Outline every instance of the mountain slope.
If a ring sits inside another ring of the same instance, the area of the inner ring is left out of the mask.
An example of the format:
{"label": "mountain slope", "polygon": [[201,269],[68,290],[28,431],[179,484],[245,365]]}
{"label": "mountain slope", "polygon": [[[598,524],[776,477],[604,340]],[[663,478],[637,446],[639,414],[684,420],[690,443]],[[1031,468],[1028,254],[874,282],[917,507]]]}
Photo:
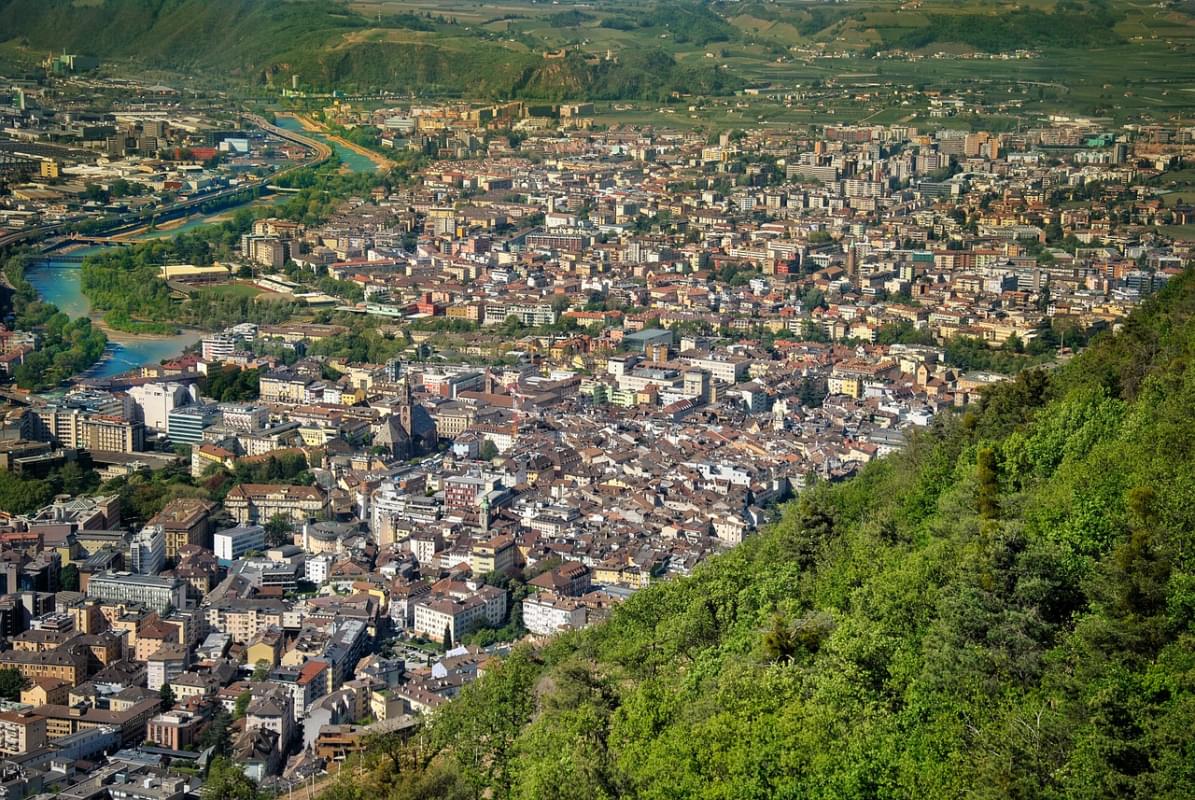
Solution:
{"label": "mountain slope", "polygon": [[438,714],[426,733],[405,748],[382,738],[327,798],[469,797],[566,798],[1184,797],[1195,783],[1195,637],[1195,420],[1195,276],[1189,271],[1124,325],[1053,375],[1037,371],[995,389],[981,406],[939,423],[898,456],[872,464],[854,481],[816,487],[792,503],[775,528],[699,568],[693,577],[652,586],[625,603],[605,625],[560,637],[538,652],[522,647]]}
{"label": "mountain slope", "polygon": [[577,56],[562,60],[546,60],[540,52],[488,38],[468,27],[432,22],[410,14],[367,19],[334,0],[107,0],[91,5],[76,5],[74,0],[0,0],[0,41],[15,39],[35,52],[70,51],[176,69],[198,69],[255,82],[276,78],[289,86],[289,75],[298,74],[304,84],[322,88],[371,89],[452,94],[476,98],[599,99],[665,99],[672,93],[725,93],[739,87],[739,82],[712,67],[682,68],[671,56],[650,46],[627,53],[623,59],[590,63]]}

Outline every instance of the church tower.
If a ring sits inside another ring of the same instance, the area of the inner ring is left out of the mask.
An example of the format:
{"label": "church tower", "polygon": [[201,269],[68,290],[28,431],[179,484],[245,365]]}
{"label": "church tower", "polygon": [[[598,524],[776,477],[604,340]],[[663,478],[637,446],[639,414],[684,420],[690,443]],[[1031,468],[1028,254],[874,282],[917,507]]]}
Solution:
{"label": "church tower", "polygon": [[404,375],[401,403],[398,410],[399,419],[402,427],[408,436],[413,436],[413,410],[414,406],[409,377]]}

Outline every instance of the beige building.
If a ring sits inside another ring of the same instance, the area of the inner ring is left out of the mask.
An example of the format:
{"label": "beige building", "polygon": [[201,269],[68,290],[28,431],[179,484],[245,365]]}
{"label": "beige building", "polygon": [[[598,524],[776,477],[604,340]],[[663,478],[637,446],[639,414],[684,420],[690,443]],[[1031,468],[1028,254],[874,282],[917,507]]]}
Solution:
{"label": "beige building", "polygon": [[129,453],[144,450],[144,427],[142,423],[128,420],[116,415],[95,414],[79,409],[71,409],[50,406],[34,408],[36,438],[69,447],[103,451]]}
{"label": "beige building", "polygon": [[168,503],[148,524],[161,526],[165,534],[165,553],[168,558],[177,558],[181,547],[190,544],[210,548],[209,518],[216,505],[198,498],[176,498]]}
{"label": "beige building", "polygon": [[501,573],[512,569],[516,566],[518,553],[513,537],[504,534],[476,544],[470,550],[470,566],[475,576],[480,576],[489,573]]}
{"label": "beige building", "polygon": [[24,754],[45,744],[47,736],[47,728],[46,719],[29,711],[20,712],[0,712],[0,754],[11,757]]}
{"label": "beige building", "polygon": [[313,487],[278,484],[241,484],[229,492],[224,501],[225,509],[242,525],[265,523],[277,514],[297,522],[304,522],[310,519],[321,519],[327,516],[329,501],[320,489]]}

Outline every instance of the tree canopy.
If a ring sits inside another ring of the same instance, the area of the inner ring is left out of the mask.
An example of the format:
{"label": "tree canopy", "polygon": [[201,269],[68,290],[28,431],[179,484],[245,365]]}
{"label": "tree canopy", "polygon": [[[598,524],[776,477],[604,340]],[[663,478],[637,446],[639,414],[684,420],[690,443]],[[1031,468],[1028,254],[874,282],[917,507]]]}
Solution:
{"label": "tree canopy", "polygon": [[779,524],[681,578],[650,586],[625,601],[605,624],[559,636],[537,650],[521,645],[439,712],[422,735],[389,755],[377,745],[359,757],[362,779],[344,790],[356,797],[642,798],[1184,797],[1195,783],[1190,731],[1195,720],[1195,503],[1195,277],[1188,272],[1147,303],[1115,334],[1098,335],[1088,350],[1058,370],[1033,369],[989,390],[980,404],[943,418],[900,453],[873,463],[852,481],[816,484],[787,506]]}

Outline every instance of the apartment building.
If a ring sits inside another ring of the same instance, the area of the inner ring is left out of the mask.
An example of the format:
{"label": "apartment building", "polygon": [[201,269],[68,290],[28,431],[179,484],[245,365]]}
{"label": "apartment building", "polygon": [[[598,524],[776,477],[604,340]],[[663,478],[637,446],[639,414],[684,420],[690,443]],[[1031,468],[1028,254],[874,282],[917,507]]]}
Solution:
{"label": "apartment building", "polygon": [[47,736],[46,729],[46,719],[29,711],[19,712],[0,712],[0,754],[6,757],[19,756],[41,747],[45,744]]}
{"label": "apartment building", "polygon": [[578,629],[585,626],[587,619],[587,608],[574,598],[566,597],[553,592],[541,591],[524,599],[522,606],[524,626],[532,633],[538,635],[551,635],[567,629]]}
{"label": "apartment building", "polygon": [[141,575],[156,575],[162,571],[166,557],[166,537],[164,529],[161,525],[151,524],[142,528],[138,533],[134,535],[129,547],[129,566],[132,571]]}
{"label": "apartment building", "polygon": [[517,563],[518,553],[513,536],[502,535],[474,544],[470,552],[470,566],[475,576],[479,576],[491,573],[503,573],[514,568]]}
{"label": "apartment building", "polygon": [[442,642],[446,630],[454,642],[469,633],[482,627],[500,625],[505,617],[506,609],[506,592],[493,586],[482,586],[475,592],[465,595],[440,593],[415,603],[413,629],[417,633],[437,642]]}
{"label": "apartment building", "polygon": [[54,406],[34,407],[33,437],[39,441],[47,441],[65,447],[111,452],[131,453],[144,450],[144,425],[139,421],[132,421],[116,415],[94,413],[83,409]]}

